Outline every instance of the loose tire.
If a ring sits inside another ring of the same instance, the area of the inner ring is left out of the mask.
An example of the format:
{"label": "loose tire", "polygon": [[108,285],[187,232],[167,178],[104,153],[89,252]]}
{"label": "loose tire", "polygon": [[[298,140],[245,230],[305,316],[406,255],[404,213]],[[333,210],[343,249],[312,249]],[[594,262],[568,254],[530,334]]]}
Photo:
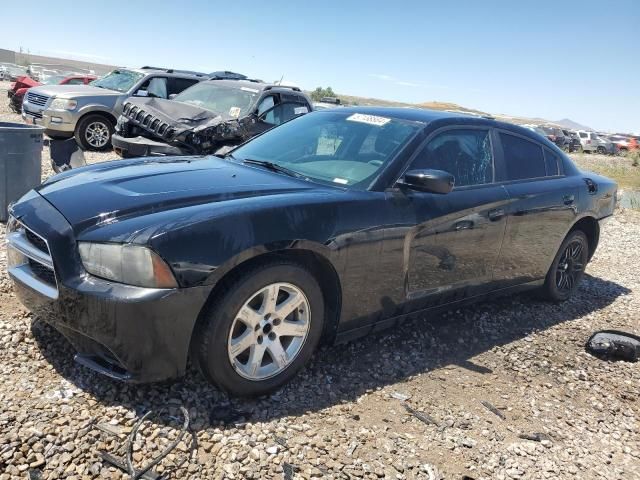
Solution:
{"label": "loose tire", "polygon": [[573,293],[582,279],[589,255],[589,249],[588,240],[585,234],[579,230],[575,230],[568,235],[563,242],[546,276],[544,285],[542,291],[544,297],[549,300],[558,302],[567,300]]}
{"label": "loose tire", "polygon": [[193,355],[195,362],[206,378],[232,394],[240,396],[253,396],[265,394],[288,382],[310,359],[322,336],[325,310],[322,292],[314,276],[303,267],[293,262],[282,260],[261,264],[243,272],[225,286],[223,291],[218,292],[196,328],[193,341]]}
{"label": "loose tire", "polygon": [[111,148],[111,138],[114,132],[114,127],[111,121],[105,116],[98,114],[89,114],[81,119],[76,127],[74,135],[77,143],[85,150],[102,151]]}

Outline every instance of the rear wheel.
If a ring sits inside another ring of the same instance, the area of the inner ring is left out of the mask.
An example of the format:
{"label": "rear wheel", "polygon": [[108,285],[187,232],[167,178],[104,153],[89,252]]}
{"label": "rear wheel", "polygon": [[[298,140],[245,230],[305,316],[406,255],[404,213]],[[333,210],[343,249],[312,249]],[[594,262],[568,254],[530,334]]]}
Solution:
{"label": "rear wheel", "polygon": [[582,279],[589,255],[589,251],[588,240],[585,234],[579,230],[575,230],[568,235],[563,242],[547,274],[543,288],[543,294],[545,298],[554,301],[563,301],[568,299],[573,293]]}
{"label": "rear wheel", "polygon": [[78,123],[74,135],[78,144],[85,150],[89,150],[100,151],[109,149],[111,146],[111,137],[114,131],[114,127],[111,121],[105,116],[97,114],[91,114],[82,118]]}
{"label": "rear wheel", "polygon": [[287,261],[271,261],[245,271],[228,284],[214,299],[194,334],[194,357],[200,369],[207,379],[233,394],[243,396],[253,396],[267,393],[279,387],[291,379],[310,359],[320,339],[324,321],[324,302],[321,290],[314,276],[300,265]]}

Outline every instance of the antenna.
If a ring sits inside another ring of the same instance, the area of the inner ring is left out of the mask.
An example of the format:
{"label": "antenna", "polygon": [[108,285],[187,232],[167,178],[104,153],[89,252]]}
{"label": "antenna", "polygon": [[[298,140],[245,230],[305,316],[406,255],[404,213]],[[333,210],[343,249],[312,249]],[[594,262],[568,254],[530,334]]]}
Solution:
{"label": "antenna", "polygon": [[284,74],[282,74],[280,81],[279,80],[278,85],[281,85],[282,82],[284,77]]}

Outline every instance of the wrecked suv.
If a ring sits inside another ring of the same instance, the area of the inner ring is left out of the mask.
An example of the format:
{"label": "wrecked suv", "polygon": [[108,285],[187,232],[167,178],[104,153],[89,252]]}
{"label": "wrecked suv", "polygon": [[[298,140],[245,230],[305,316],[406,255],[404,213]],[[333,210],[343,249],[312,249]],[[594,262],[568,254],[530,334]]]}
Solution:
{"label": "wrecked suv", "polygon": [[122,114],[118,120],[113,140],[114,151],[123,157],[133,157],[153,155],[200,155],[214,153],[223,147],[235,146],[271,128],[312,110],[310,99],[298,88],[269,84],[250,80],[210,80],[195,85],[169,100],[158,98],[131,98],[123,106]]}

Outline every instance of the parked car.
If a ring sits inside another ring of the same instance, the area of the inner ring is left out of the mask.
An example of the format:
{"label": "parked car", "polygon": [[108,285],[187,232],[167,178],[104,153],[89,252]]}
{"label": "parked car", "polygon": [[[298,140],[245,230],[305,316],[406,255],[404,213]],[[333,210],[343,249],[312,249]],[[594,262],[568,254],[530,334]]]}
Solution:
{"label": "parked car", "polygon": [[629,151],[638,150],[638,143],[635,137],[617,134],[610,136],[610,140],[616,145],[616,153],[620,155],[626,155]]}
{"label": "parked car", "polygon": [[568,143],[565,143],[568,152],[575,152],[580,150],[580,140],[577,133],[571,130],[563,129],[563,133],[566,139],[568,139]]}
{"label": "parked car", "polygon": [[565,136],[561,128],[557,128],[559,127],[541,125],[538,127],[545,132],[546,137],[560,148],[564,150],[568,150],[570,142]]}
{"label": "parked car", "polygon": [[0,63],[0,71],[2,74],[2,80],[9,81],[15,81],[18,77],[26,75],[26,69],[18,65],[13,64],[9,63]]}
{"label": "parked car", "polygon": [[598,143],[597,133],[582,130],[578,130],[577,133],[581,144],[580,151],[590,153],[597,151]]}
{"label": "parked car", "polygon": [[170,100],[157,98],[131,98],[125,102],[112,139],[114,151],[123,157],[155,155],[213,154],[223,147],[235,146],[264,131],[312,110],[310,101],[300,89],[243,80],[210,80],[191,87]]}
{"label": "parked car", "polygon": [[615,155],[617,152],[617,145],[612,141],[605,135],[601,134],[597,134],[595,139],[596,143],[596,152],[600,154],[607,155]]}
{"label": "parked car", "polygon": [[600,223],[614,212],[617,184],[604,177],[580,171],[558,147],[526,129],[493,120],[419,109],[349,107],[306,114],[272,129],[233,150],[226,156],[147,158],[102,163],[58,174],[11,206],[7,238],[9,273],[21,302],[68,337],[77,350],[75,361],[113,378],[137,382],[159,381],[183,375],[189,354],[207,378],[236,395],[263,395],[288,381],[308,361],[321,340],[347,340],[394,324],[411,313],[455,308],[462,302],[533,288],[554,302],[568,299],[576,289],[598,244]]}
{"label": "parked car", "polygon": [[88,85],[70,85],[41,86],[30,89],[23,102],[22,117],[26,122],[41,125],[45,128],[45,133],[54,139],[75,137],[77,142],[84,150],[104,150],[110,148],[113,131],[124,102],[131,97],[136,96],[167,98],[207,78],[205,74],[167,69],[161,70],[146,67],[139,69],[117,69]]}
{"label": "parked car", "polygon": [[23,100],[24,96],[29,88],[44,85],[85,85],[98,78],[94,75],[59,75],[55,76],[49,76],[46,81],[41,83],[27,76],[19,77],[15,82],[10,85],[10,88],[7,92],[10,108],[17,113],[21,113]]}

